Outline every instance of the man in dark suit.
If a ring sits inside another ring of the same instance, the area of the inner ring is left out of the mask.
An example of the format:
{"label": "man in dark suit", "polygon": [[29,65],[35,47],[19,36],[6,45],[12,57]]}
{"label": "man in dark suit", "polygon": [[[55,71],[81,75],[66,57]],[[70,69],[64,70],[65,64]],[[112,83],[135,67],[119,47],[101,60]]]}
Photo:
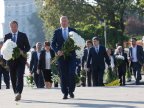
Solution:
{"label": "man in dark suit", "polygon": [[[10,87],[10,79],[8,70],[7,70],[2,66],[0,64],[0,90],[1,88],[1,84],[2,80],[1,82],[2,78],[1,80],[3,74],[4,81],[6,85],[6,89],[9,89]],[[2,63],[6,65],[6,62],[3,58],[0,52],[0,60]],[[0,42],[0,50],[1,50],[3,43],[4,42]]]}
{"label": "man in dark suit", "polygon": [[[84,49],[84,53],[82,57],[82,69],[85,69],[86,73],[86,78],[87,76],[86,80],[87,78],[87,84],[89,87],[92,85],[92,77],[91,79],[92,75],[92,69],[91,65],[89,70],[87,70],[87,65],[86,65],[88,57],[89,51],[92,46],[92,41],[91,40],[87,40],[86,43],[86,48]],[[83,83],[82,85],[85,86],[86,84]],[[85,80],[85,82],[86,82],[86,81]]]}
{"label": "man in dark suit", "polygon": [[32,52],[31,60],[30,61],[30,73],[33,74],[34,78],[34,81],[37,88],[44,88],[44,80],[42,74],[42,72],[38,73],[38,62],[40,57],[41,47],[42,49],[42,44],[39,42],[37,42],[36,45],[36,50]]}
{"label": "man in dark suit", "polygon": [[137,39],[136,38],[132,38],[131,40],[132,44],[132,47],[129,48],[129,59],[131,62],[132,67],[134,74],[134,76],[136,80],[136,85],[138,85],[139,84],[141,79],[142,79],[141,74],[141,68],[144,63],[144,54],[142,46],[136,44]]}
{"label": "man in dark suit", "polygon": [[74,95],[73,93],[75,90],[75,77],[76,61],[76,55],[75,51],[71,52],[71,53],[69,57],[65,59],[63,55],[63,51],[61,51],[61,49],[64,43],[68,38],[68,36],[70,31],[74,31],[75,33],[75,29],[68,27],[68,18],[66,16],[62,16],[60,19],[61,28],[58,28],[58,29],[54,31],[54,35],[52,41],[52,47],[54,51],[55,51],[58,56],[60,56],[60,57],[58,61],[58,65],[60,70],[61,84],[61,88],[62,92],[64,95],[63,99],[68,99],[68,93],[72,99],[73,97],[74,99]]}
{"label": "man in dark suit", "polygon": [[[98,37],[94,37],[92,40],[93,42],[93,47],[90,49],[88,58],[87,65],[88,69],[90,69],[91,64],[92,66],[92,74],[93,86],[104,86],[103,82],[103,78],[105,67],[105,60],[109,68],[110,66],[110,60],[107,54],[106,49],[105,47],[99,44],[99,39]],[[92,60],[92,64],[91,62]]]}
{"label": "man in dark suit", "polygon": [[[20,57],[14,60],[9,60],[8,63],[10,69],[10,73],[12,85],[14,93],[16,94],[15,101],[19,101],[21,98],[21,94],[23,90],[23,82],[24,84],[23,80],[25,68],[25,63],[26,65],[27,58],[26,58],[21,55]],[[4,40],[5,43],[8,39],[12,39],[12,41],[14,41],[17,45],[20,50],[21,53],[25,53],[26,54],[30,49],[30,47],[28,39],[25,33],[19,32],[18,29],[18,22],[16,21],[12,21],[10,24],[10,26],[11,32],[5,35]]]}

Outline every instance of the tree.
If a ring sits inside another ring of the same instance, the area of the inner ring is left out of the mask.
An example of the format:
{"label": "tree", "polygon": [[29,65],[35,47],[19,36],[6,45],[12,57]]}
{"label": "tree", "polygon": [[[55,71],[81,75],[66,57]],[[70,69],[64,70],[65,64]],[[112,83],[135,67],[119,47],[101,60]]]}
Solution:
{"label": "tree", "polygon": [[[136,3],[134,3],[135,0],[94,0],[95,2],[95,4],[91,4],[85,0],[45,0],[45,5],[41,7],[40,12],[40,16],[42,19],[44,23],[44,27],[47,32],[46,34],[47,37],[51,37],[52,35],[53,30],[59,26],[59,18],[61,15],[65,15],[69,17],[71,27],[75,27],[82,36],[86,39],[90,39],[95,35],[101,36],[102,39],[104,39],[104,27],[100,22],[104,21],[105,20],[107,27],[107,32],[108,42],[110,46],[113,46],[117,40],[118,41],[123,42],[124,39],[128,39],[125,36],[125,23],[127,20],[129,13],[135,12],[136,13],[139,9]],[[142,3],[144,2],[141,2],[141,7],[143,6]],[[144,1],[142,0],[136,0],[138,1]],[[38,0],[36,1],[40,1],[42,0]],[[111,39],[113,40],[115,41],[111,41]]]}

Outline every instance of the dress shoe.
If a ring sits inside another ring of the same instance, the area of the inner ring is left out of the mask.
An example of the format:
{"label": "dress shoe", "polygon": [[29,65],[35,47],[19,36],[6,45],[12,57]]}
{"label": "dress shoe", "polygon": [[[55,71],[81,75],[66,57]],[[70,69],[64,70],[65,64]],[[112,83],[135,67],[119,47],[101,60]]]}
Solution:
{"label": "dress shoe", "polygon": [[70,97],[70,98],[74,98],[74,94],[73,93],[69,93]]}
{"label": "dress shoe", "polygon": [[10,87],[6,87],[6,89],[10,89]]}
{"label": "dress shoe", "polygon": [[65,95],[64,94],[63,99],[68,99],[68,97],[69,96]]}
{"label": "dress shoe", "polygon": [[15,101],[17,101],[21,100],[21,94],[16,94]]}

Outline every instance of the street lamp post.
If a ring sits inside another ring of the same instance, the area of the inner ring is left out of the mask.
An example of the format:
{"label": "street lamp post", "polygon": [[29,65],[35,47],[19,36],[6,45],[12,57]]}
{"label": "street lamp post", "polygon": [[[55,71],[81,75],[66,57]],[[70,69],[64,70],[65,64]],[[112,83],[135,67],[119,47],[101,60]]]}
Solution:
{"label": "street lamp post", "polygon": [[106,22],[104,19],[104,32],[105,44],[105,48],[107,45],[107,37],[106,30],[107,29],[106,25],[107,27]]}

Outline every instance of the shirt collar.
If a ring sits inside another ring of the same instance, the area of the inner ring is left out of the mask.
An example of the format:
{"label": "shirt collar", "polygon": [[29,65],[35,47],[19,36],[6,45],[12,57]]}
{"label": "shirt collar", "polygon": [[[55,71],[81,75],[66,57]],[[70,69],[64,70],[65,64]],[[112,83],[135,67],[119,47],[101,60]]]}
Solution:
{"label": "shirt collar", "polygon": [[132,48],[137,48],[137,44],[135,47],[133,45]]}
{"label": "shirt collar", "polygon": [[99,49],[99,44],[98,46],[94,46],[94,47]]}
{"label": "shirt collar", "polygon": [[64,29],[68,30],[68,27],[65,28],[61,27],[63,31]]}
{"label": "shirt collar", "polygon": [[15,34],[17,37],[18,33],[18,30],[16,33],[11,32],[13,36]]}

